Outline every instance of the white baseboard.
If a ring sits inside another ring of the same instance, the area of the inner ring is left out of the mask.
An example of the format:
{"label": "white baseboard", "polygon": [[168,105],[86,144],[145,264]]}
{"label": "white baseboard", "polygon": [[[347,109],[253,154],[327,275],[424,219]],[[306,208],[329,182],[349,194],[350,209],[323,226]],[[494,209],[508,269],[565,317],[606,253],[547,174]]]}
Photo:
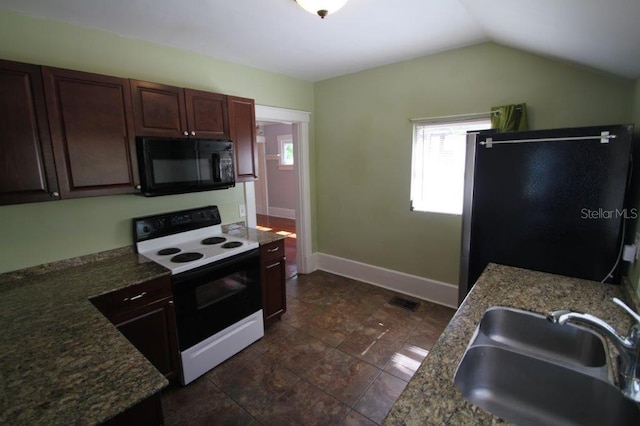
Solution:
{"label": "white baseboard", "polygon": [[268,215],[271,216],[284,218],[293,219],[295,220],[296,216],[296,212],[294,209],[290,209],[275,207],[268,207]]}
{"label": "white baseboard", "polygon": [[409,274],[351,260],[322,253],[316,253],[311,264],[321,270],[364,282],[435,303],[457,309],[458,305],[458,288],[454,285]]}

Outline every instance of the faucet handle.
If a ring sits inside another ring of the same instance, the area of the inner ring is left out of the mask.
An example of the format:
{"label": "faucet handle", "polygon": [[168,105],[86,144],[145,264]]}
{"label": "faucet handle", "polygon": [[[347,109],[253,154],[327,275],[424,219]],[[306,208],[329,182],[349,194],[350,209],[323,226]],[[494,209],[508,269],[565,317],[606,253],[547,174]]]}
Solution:
{"label": "faucet handle", "polygon": [[621,300],[615,297],[611,299],[614,303],[624,309],[627,313],[633,317],[636,322],[636,323],[640,325],[640,315],[634,311],[627,305]]}

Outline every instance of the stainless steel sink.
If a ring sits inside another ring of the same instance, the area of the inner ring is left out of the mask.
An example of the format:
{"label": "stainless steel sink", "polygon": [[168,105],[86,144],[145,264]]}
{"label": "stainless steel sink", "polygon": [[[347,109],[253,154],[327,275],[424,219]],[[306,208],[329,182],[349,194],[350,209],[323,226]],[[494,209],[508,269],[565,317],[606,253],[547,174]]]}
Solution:
{"label": "stainless steel sink", "polygon": [[608,424],[640,424],[640,412],[636,404],[623,396],[620,390],[613,383],[609,358],[602,339],[590,331],[573,327],[563,327],[546,320],[545,316],[510,308],[494,307],[487,310],[475,332],[455,373],[454,384],[466,399],[505,420],[522,425],[565,424],[597,425]]}
{"label": "stainless steel sink", "polygon": [[499,347],[489,346],[476,346],[468,350],[456,374],[455,385],[469,401],[506,420],[521,425],[567,425],[571,424],[588,425],[637,425],[640,421],[638,409],[633,402],[625,398],[617,387],[596,377]]}
{"label": "stainless steel sink", "polygon": [[582,366],[593,367],[605,366],[607,362],[607,353],[604,348],[603,340],[594,333],[575,327],[567,327],[547,321],[545,316],[531,312],[502,307],[493,307],[486,311],[479,326],[478,340],[485,338],[491,342],[505,345],[509,347],[545,358],[574,363]]}

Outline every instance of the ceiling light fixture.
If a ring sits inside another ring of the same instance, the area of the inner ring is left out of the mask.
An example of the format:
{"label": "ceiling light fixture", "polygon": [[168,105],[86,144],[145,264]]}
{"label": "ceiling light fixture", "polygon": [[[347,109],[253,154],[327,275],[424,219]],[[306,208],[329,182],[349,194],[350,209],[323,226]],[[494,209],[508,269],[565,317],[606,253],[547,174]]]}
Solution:
{"label": "ceiling light fixture", "polygon": [[347,0],[295,0],[301,7],[310,13],[319,15],[322,19],[326,16],[335,12],[344,6]]}

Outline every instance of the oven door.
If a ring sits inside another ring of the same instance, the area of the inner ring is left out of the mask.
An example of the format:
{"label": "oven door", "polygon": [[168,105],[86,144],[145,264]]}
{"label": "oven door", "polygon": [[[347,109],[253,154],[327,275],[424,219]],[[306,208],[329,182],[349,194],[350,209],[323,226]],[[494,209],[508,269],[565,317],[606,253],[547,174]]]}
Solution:
{"label": "oven door", "polygon": [[261,288],[259,262],[259,250],[256,249],[195,269],[172,276],[178,338],[180,351],[187,349],[261,309]]}

